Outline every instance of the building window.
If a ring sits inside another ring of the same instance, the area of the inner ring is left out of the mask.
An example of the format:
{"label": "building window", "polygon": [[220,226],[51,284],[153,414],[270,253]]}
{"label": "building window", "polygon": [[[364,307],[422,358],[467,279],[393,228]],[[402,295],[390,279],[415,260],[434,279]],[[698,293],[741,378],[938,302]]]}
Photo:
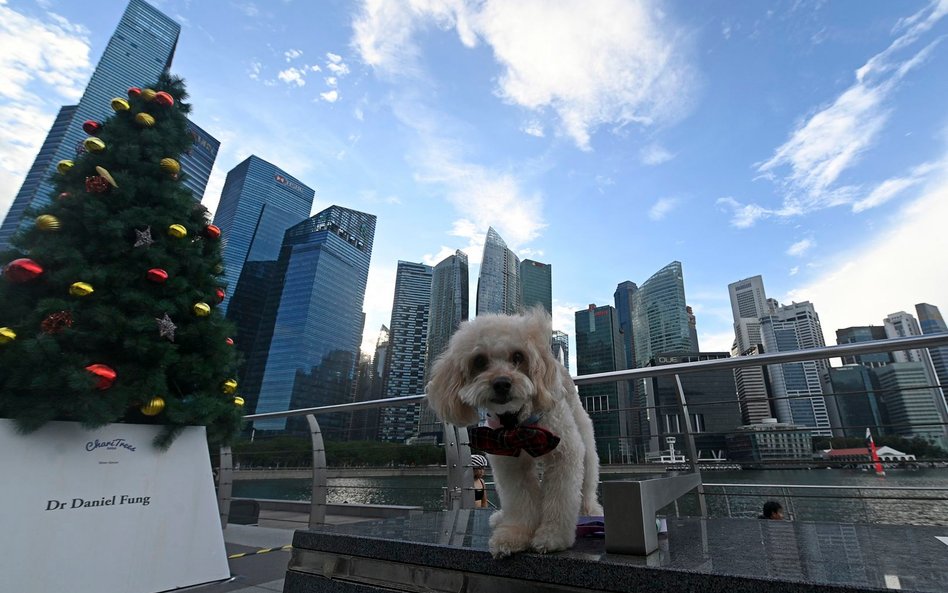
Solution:
{"label": "building window", "polygon": [[664,414],[663,417],[665,432],[668,433],[679,433],[682,431],[680,429],[679,418],[677,414]]}

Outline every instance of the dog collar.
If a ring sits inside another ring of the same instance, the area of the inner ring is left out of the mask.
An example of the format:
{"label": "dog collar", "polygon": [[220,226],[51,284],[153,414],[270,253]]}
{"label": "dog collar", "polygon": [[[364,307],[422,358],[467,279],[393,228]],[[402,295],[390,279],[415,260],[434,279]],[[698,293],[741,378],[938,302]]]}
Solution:
{"label": "dog collar", "polygon": [[538,424],[542,418],[542,414],[534,414],[521,422],[517,422],[515,413],[497,415],[487,412],[487,426],[494,428],[499,428],[502,426],[509,429],[521,426],[532,426]]}

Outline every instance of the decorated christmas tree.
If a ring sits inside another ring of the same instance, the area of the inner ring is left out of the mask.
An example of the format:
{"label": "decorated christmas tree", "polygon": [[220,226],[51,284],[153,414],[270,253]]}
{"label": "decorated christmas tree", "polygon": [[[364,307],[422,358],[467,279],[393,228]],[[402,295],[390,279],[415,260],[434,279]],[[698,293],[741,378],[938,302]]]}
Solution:
{"label": "decorated christmas tree", "polygon": [[104,122],[87,121],[81,124],[88,135],[75,159],[58,162],[55,191],[48,206],[28,214],[36,221],[12,240],[13,249],[0,255],[0,417],[14,419],[21,431],[29,432],[52,420],[76,421],[89,428],[116,422],[163,424],[155,445],[166,447],[183,426],[204,425],[212,442],[226,442],[239,430],[243,401],[237,393],[232,327],[214,307],[224,299],[220,230],[209,223],[207,212],[182,183],[179,158],[192,145],[185,115],[190,111],[183,80],[165,75],[153,89],[130,88],[127,96],[111,100],[115,114]]}

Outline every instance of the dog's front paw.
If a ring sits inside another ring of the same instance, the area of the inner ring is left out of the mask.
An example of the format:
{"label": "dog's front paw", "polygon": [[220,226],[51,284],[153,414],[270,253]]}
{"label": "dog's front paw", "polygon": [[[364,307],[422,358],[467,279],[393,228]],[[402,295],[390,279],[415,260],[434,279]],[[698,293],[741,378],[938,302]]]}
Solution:
{"label": "dog's front paw", "polygon": [[565,550],[571,547],[575,541],[575,529],[572,525],[568,530],[551,525],[542,525],[536,532],[532,539],[530,547],[535,551],[539,553],[547,553]]}
{"label": "dog's front paw", "polygon": [[490,515],[489,520],[489,525],[492,529],[503,522],[503,518],[504,514],[503,510],[496,510]]}
{"label": "dog's front paw", "polygon": [[529,549],[533,535],[533,530],[523,525],[516,525],[505,524],[496,526],[489,540],[489,550],[492,556],[496,559],[504,558],[516,553]]}

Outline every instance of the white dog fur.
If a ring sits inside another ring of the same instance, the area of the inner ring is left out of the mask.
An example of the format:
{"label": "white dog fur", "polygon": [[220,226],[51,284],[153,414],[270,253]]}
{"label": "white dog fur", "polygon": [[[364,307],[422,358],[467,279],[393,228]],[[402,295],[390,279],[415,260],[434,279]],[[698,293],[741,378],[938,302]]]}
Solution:
{"label": "white dog fur", "polygon": [[[574,544],[577,518],[581,515],[603,515],[597,496],[599,462],[595,446],[592,422],[582,406],[575,386],[567,370],[551,353],[551,321],[543,309],[533,309],[521,316],[483,315],[462,324],[451,339],[446,351],[435,362],[427,389],[428,403],[441,419],[457,426],[478,424],[480,408],[496,415],[515,413],[519,423],[535,415],[542,415],[537,425],[560,437],[561,441],[553,451],[535,459],[523,450],[518,457],[489,455],[502,509],[489,517],[492,530],[488,548],[496,559],[529,549],[542,553],[567,549]],[[542,483],[539,477],[538,464],[542,464]]]}

